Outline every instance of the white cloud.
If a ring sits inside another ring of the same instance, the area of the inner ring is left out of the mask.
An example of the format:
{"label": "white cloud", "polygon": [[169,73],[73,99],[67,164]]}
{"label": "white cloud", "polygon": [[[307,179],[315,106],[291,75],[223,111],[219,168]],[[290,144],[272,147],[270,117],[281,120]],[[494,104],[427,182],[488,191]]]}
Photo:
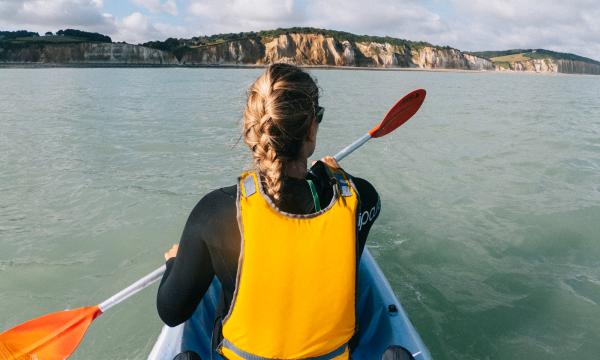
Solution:
{"label": "white cloud", "polygon": [[585,56],[600,59],[600,9],[596,0],[577,0],[563,1],[551,0],[542,2],[529,0],[452,0],[453,8],[461,17],[451,24],[455,47],[470,50],[524,48],[545,48],[557,51],[572,52]]}
{"label": "white cloud", "polygon": [[167,0],[163,2],[159,0],[130,0],[135,4],[152,12],[155,13],[165,12],[173,16],[178,16],[178,11],[177,4],[175,0]]}
{"label": "white cloud", "polygon": [[189,21],[199,34],[210,34],[222,32],[234,32],[262,30],[280,27],[285,27],[302,25],[306,19],[306,9],[309,5],[303,6],[301,2],[296,0],[258,0],[254,1],[238,0],[190,0],[188,7],[188,13],[196,18]]}
{"label": "white cloud", "polygon": [[311,22],[317,26],[342,30],[361,34],[399,37],[414,40],[426,40],[447,31],[447,24],[443,22],[440,16],[425,7],[418,1],[404,1],[401,5],[396,1],[390,0],[373,2],[366,5],[365,1],[355,0],[333,0],[321,3],[314,0],[313,12],[309,15]]}
{"label": "white cloud", "polygon": [[11,29],[24,29],[42,32],[49,30],[63,29],[71,27],[91,31],[106,33],[111,33],[116,31],[114,20],[110,14],[106,14],[102,12],[102,1],[98,0],[23,0],[19,1],[15,0],[5,0],[0,2],[0,27]]}
{"label": "white cloud", "polygon": [[169,37],[180,37],[189,36],[189,34],[183,26],[175,26],[159,22],[155,23],[151,22],[150,18],[138,12],[135,12],[117,21],[118,32],[113,35],[115,41],[125,41],[131,43],[141,43],[153,40],[163,40]]}
{"label": "white cloud", "polygon": [[120,40],[132,43],[138,43],[146,41],[149,38],[155,38],[160,35],[158,30],[150,23],[149,18],[138,12],[135,12],[118,21],[118,33],[114,35]]}

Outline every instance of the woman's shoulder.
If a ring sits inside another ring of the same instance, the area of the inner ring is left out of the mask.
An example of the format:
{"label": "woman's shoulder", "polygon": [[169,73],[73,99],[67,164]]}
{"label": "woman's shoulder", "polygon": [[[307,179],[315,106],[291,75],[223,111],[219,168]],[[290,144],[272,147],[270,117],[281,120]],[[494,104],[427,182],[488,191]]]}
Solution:
{"label": "woman's shoulder", "polygon": [[355,186],[360,195],[370,193],[378,194],[374,186],[367,180],[366,179],[350,175],[349,176],[352,182]]}
{"label": "woman's shoulder", "polygon": [[225,213],[227,213],[236,208],[237,185],[233,185],[224,187],[213,190],[204,195],[197,203],[191,213],[190,218],[199,221],[205,221],[210,218],[217,216],[221,216]]}

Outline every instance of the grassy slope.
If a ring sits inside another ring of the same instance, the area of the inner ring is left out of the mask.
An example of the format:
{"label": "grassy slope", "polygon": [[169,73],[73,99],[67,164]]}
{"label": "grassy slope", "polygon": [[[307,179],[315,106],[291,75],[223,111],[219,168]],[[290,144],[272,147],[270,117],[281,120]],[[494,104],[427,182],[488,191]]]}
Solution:
{"label": "grassy slope", "polygon": [[491,51],[473,52],[474,55],[487,58],[500,65],[501,65],[518,61],[524,61],[532,59],[542,59],[565,60],[581,61],[582,62],[600,65],[600,62],[592,59],[573,54],[556,52],[542,49],[512,49],[514,50],[496,51]]}

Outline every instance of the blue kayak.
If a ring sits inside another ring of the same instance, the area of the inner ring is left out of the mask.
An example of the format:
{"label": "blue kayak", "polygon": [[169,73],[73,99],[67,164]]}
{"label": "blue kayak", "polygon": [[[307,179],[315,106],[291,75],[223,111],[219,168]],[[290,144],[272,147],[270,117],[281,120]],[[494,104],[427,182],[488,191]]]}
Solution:
{"label": "blue kayak", "polygon": [[[352,359],[380,359],[388,347],[398,345],[408,350],[416,360],[427,360],[431,359],[429,352],[416,331],[377,264],[366,248],[360,260],[358,283],[358,344],[352,354]],[[172,328],[164,326],[148,358],[152,360],[171,360],[178,352],[192,350],[205,359],[224,359],[214,351],[211,355],[211,337],[216,311],[220,297],[221,288],[218,280],[214,280],[206,294],[191,318],[181,325]]]}

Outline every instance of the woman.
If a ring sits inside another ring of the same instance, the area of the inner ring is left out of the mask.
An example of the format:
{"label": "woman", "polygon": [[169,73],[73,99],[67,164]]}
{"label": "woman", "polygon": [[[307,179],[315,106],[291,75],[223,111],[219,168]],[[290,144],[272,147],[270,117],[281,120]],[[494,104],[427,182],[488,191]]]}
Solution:
{"label": "woman", "polygon": [[178,246],[174,245],[165,255],[167,267],[158,291],[157,306],[160,317],[167,325],[174,326],[185,321],[191,316],[215,276],[222,283],[223,299],[213,335],[215,349],[229,359],[260,358],[292,359],[318,357],[325,359],[347,359],[351,351],[349,343],[355,332],[355,305],[356,267],[370,228],[379,211],[379,197],[374,188],[365,180],[350,176],[341,170],[332,157],[326,157],[307,170],[307,160],[315,149],[317,133],[324,109],[319,106],[319,88],[309,75],[297,67],[285,64],[276,64],[268,67],[250,88],[243,118],[243,139],[251,150],[255,167],[254,171],[243,173],[236,185],[215,190],[203,197],[191,212]]}

